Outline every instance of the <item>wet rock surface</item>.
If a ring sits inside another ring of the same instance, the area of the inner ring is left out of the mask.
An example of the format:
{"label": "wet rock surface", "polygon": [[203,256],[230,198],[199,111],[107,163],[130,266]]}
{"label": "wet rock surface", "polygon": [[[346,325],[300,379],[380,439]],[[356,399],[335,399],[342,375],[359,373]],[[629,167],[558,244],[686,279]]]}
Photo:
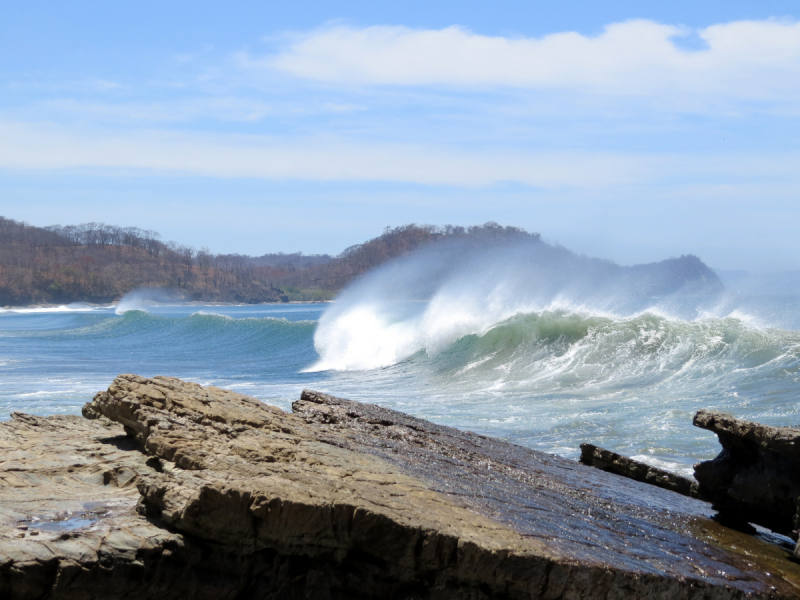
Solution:
{"label": "wet rock surface", "polygon": [[0,426],[0,519],[0,596],[12,598],[507,598],[792,598],[800,596],[800,569],[780,549],[713,522],[710,505],[662,489],[483,436],[439,426],[391,410],[305,391],[290,415],[246,396],[166,378],[147,379],[125,374],[83,410],[88,418],[20,416]]}
{"label": "wet rock surface", "polygon": [[796,539],[800,523],[798,500],[800,496],[800,428],[767,426],[735,418],[722,412],[702,410],[694,416],[694,425],[716,433],[724,450],[714,459],[695,465],[695,476],[699,483],[699,491],[726,518],[732,521],[749,522],[758,524],[783,534],[793,534]]}

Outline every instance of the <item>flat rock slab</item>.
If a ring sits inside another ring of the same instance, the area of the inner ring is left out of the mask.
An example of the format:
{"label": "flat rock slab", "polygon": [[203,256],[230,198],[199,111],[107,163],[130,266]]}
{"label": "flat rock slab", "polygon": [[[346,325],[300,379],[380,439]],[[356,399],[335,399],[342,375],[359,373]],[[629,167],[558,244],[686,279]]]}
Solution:
{"label": "flat rock slab", "polygon": [[[715,523],[710,504],[505,442],[437,425],[391,410],[306,391],[289,414],[245,396],[164,377],[149,379],[124,374],[83,409],[89,419],[21,417],[0,425],[4,462],[0,463],[0,481],[15,481],[0,487],[3,552],[0,556],[0,596],[14,598],[193,597],[224,598],[516,598],[661,599],[800,598],[800,570],[784,550]],[[86,519],[65,532],[30,535],[34,514]],[[58,550],[57,541],[85,544],[92,551]],[[104,595],[97,582],[115,582],[115,592]],[[24,587],[36,572],[43,583],[30,589]],[[58,431],[62,421],[85,429]]]}

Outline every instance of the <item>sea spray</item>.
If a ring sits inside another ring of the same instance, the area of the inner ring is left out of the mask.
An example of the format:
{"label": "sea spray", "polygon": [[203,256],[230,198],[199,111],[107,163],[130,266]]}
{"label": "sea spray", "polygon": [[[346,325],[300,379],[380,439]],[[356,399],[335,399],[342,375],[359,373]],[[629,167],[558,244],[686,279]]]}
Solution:
{"label": "sea spray", "polygon": [[463,336],[484,334],[500,323],[518,315],[541,314],[545,311],[558,311],[626,318],[647,311],[673,314],[682,318],[691,318],[717,303],[723,287],[713,272],[693,256],[647,265],[624,267],[605,261],[583,257],[534,239],[521,242],[492,244],[487,247],[453,241],[424,249],[387,265],[363,277],[342,293],[335,304],[322,316],[315,338],[315,346],[321,358],[312,368],[316,370],[362,370],[388,366],[422,351],[434,356]]}
{"label": "sea spray", "polygon": [[691,427],[692,412],[705,407],[722,409],[743,417],[774,424],[800,423],[797,395],[800,391],[800,306],[798,297],[769,293],[749,295],[725,291],[718,277],[696,257],[689,256],[630,268],[577,255],[537,241],[479,247],[453,243],[415,252],[359,279],[321,316],[313,341],[320,358],[306,372],[328,374],[329,388],[346,396],[381,402],[427,417],[575,458],[580,442],[589,441],[689,475],[692,463],[715,455],[714,441]]}
{"label": "sea spray", "polygon": [[151,306],[164,303],[174,302],[181,297],[177,292],[166,288],[150,287],[142,287],[129,292],[122,297],[117,304],[115,310],[116,314],[121,315],[126,312],[135,310],[144,311]]}

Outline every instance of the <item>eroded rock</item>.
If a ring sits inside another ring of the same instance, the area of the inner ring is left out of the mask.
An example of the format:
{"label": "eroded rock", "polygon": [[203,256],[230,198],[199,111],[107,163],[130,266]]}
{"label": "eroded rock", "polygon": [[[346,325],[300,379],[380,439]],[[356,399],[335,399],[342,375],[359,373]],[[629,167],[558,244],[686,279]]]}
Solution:
{"label": "eroded rock", "polygon": [[755,523],[797,539],[797,531],[800,527],[800,510],[797,505],[800,498],[800,429],[789,427],[773,427],[735,418],[717,411],[701,410],[694,416],[694,424],[717,434],[723,450],[715,459],[695,465],[695,476],[699,483],[699,490],[725,518],[735,521]]}

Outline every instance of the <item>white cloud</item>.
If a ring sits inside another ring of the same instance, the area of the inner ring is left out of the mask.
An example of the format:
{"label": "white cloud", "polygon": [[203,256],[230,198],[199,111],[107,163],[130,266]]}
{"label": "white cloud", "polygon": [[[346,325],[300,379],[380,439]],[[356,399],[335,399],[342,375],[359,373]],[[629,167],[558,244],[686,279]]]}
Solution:
{"label": "white cloud", "polygon": [[653,159],[602,154],[491,152],[467,152],[421,145],[357,142],[333,138],[278,138],[269,136],[156,131],[114,133],[65,129],[54,126],[0,121],[0,168],[21,169],[125,169],[142,170],[148,174],[295,179],[330,181],[385,181],[440,185],[475,186],[511,181],[547,188],[566,186],[602,186],[622,184],[637,180],[653,169]]}
{"label": "white cloud", "polygon": [[160,130],[117,132],[63,128],[53,125],[0,121],[0,168],[19,170],[86,169],[114,174],[122,170],[145,175],[223,177],[245,177],[277,180],[286,179],[328,181],[377,181],[469,187],[513,182],[545,189],[623,190],[636,186],[674,186],[689,179],[732,185],[753,178],[768,178],[774,182],[796,184],[800,170],[800,157],[789,156],[632,154],[597,151],[536,152],[531,150],[484,148],[468,151],[446,146],[365,142],[332,137],[309,138],[227,134],[207,134]]}
{"label": "white cloud", "polygon": [[[238,58],[242,67],[275,69],[301,78],[347,85],[455,86],[484,88],[504,87],[585,91],[611,95],[660,97],[664,95],[689,97],[708,96],[722,99],[794,102],[800,101],[800,23],[788,21],[745,21],[714,25],[697,31],[645,20],[634,20],[608,25],[600,35],[594,37],[572,32],[557,33],[538,38],[512,38],[480,35],[455,26],[439,30],[422,30],[391,26],[354,27],[336,26],[297,36],[280,53],[259,58],[243,55]],[[695,34],[707,45],[701,49],[682,49],[680,39]]]}

